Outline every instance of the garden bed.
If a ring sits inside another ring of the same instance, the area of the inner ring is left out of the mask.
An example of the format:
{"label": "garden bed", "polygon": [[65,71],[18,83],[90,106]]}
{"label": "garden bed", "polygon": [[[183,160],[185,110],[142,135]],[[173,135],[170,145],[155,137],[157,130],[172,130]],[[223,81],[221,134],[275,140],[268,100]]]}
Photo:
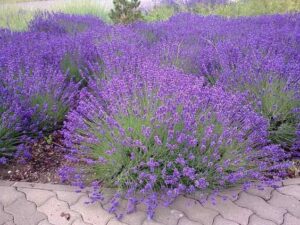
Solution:
{"label": "garden bed", "polygon": [[101,187],[116,187],[118,191],[111,200],[110,212],[115,213],[121,218],[123,213],[119,206],[122,198],[128,198],[127,213],[133,212],[138,204],[145,204],[149,218],[153,216],[162,199],[165,206],[170,204],[181,194],[191,194],[196,191],[209,192],[214,196],[226,188],[241,184],[244,189],[274,186],[281,178],[297,176],[299,163],[290,161],[300,152],[300,86],[299,73],[300,67],[299,14],[293,14],[231,19],[213,16],[204,17],[188,13],[179,14],[164,22],[150,23],[140,22],[124,25],[109,25],[92,16],[79,16],[63,14],[41,13],[31,22],[27,31],[13,32],[4,29],[0,31],[0,160],[2,164],[0,178],[14,180],[57,183],[65,182],[83,189],[86,185],[92,186],[91,201],[103,201]]}

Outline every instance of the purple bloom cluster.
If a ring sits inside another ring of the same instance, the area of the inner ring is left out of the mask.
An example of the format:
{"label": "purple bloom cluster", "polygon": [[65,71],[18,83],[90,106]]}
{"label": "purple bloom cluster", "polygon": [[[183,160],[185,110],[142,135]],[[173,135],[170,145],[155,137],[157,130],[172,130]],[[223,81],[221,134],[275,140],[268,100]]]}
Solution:
{"label": "purple bloom cluster", "polygon": [[40,14],[30,25],[27,32],[16,33],[0,29],[0,163],[4,163],[18,149],[24,151],[27,142],[50,133],[63,127],[64,143],[68,151],[66,158],[72,166],[61,168],[60,175],[64,181],[69,181],[81,188],[88,184],[93,186],[92,201],[103,200],[100,190],[102,186],[116,186],[120,190],[111,201],[111,212],[120,213],[122,197],[128,199],[127,213],[133,212],[138,204],[145,204],[151,218],[160,201],[170,204],[178,195],[209,190],[215,192],[226,187],[241,184],[248,189],[254,180],[263,185],[270,185],[285,175],[289,163],[285,161],[287,156],[282,147],[298,152],[300,147],[299,102],[300,98],[299,15],[271,16],[251,18],[229,19],[218,17],[203,17],[190,14],[180,14],[165,22],[149,23],[140,22],[125,26],[119,25],[109,26],[93,17],[58,14]]}

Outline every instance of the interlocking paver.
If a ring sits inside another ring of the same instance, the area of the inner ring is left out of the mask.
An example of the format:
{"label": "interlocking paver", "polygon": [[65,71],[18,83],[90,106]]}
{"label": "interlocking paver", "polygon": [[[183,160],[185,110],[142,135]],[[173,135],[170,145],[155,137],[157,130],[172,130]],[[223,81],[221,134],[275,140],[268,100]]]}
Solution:
{"label": "interlocking paver", "polygon": [[52,224],[47,220],[44,220],[40,222],[39,221],[38,225],[54,225]]}
{"label": "interlocking paver", "polygon": [[81,218],[77,219],[71,224],[74,225],[89,225],[89,224],[84,222]]}
{"label": "interlocking paver", "polygon": [[215,211],[210,209],[204,208],[198,201],[186,198],[187,197],[179,196],[174,202],[171,206],[173,208],[178,210],[182,212],[189,218],[194,221],[197,221],[202,223],[205,225],[211,225],[214,219],[218,214],[219,213]]}
{"label": "interlocking paver", "polygon": [[294,197],[282,194],[277,191],[274,190],[272,193],[272,198],[267,202],[270,204],[274,206],[279,208],[283,208],[289,211],[289,213],[290,213],[299,218],[300,218],[300,201],[295,198]]}
{"label": "interlocking paver", "polygon": [[293,216],[289,214],[286,214],[285,216],[283,225],[300,225],[300,219]]}
{"label": "interlocking paver", "polygon": [[[15,182],[13,185],[14,187],[21,188],[42,189],[40,190],[62,191],[69,191],[73,192],[79,189],[73,186],[64,185],[52,184],[35,183],[21,182]],[[83,189],[82,192],[85,192],[89,189],[87,188],[88,189]]]}
{"label": "interlocking paver", "polygon": [[113,218],[115,219],[111,219],[107,224],[108,225],[126,225],[128,224],[122,223],[123,222],[116,220],[118,219]]}
{"label": "interlocking paver", "polygon": [[240,207],[235,204],[230,200],[229,199],[224,201],[221,197],[217,197],[216,199],[216,203],[215,205],[210,202],[212,201],[207,201],[207,202],[203,204],[203,206],[214,210],[219,212],[224,218],[229,220],[234,221],[242,225],[247,225],[248,223],[249,218],[252,213],[252,211],[251,210]]}
{"label": "interlocking paver", "polygon": [[104,188],[106,189],[102,190],[102,192],[101,192],[104,198],[103,202],[102,200],[101,203],[101,204],[106,205],[104,204],[108,204],[115,194],[116,191],[113,189]]}
{"label": "interlocking paver", "polygon": [[255,188],[254,188],[247,190],[247,193],[254,195],[255,195],[262,198],[266,200],[269,200],[271,197],[271,193],[274,189],[270,187],[264,187],[264,189],[262,190]]}
{"label": "interlocking paver", "polygon": [[0,180],[0,186],[11,186],[16,182],[11,181]]}
{"label": "interlocking paver", "polygon": [[190,220],[185,217],[184,217],[180,219],[178,225],[204,225],[202,223],[193,221]]}
{"label": "interlocking paver", "polygon": [[127,214],[123,216],[122,221],[123,222],[127,224],[134,225],[141,225],[143,222],[147,217],[146,213],[141,211],[139,211],[129,214]]}
{"label": "interlocking paver", "polygon": [[300,185],[288,185],[290,186],[286,186],[276,189],[283,194],[293,196],[299,200],[300,200]]}
{"label": "interlocking paver", "polygon": [[10,221],[3,224],[4,225],[17,225],[12,221]]}
{"label": "interlocking paver", "polygon": [[221,191],[219,194],[219,196],[228,198],[229,199],[232,201],[234,201],[238,199],[238,195],[242,192],[242,189],[237,187],[233,188],[230,188],[226,190]]}
{"label": "interlocking paver", "polygon": [[43,214],[37,211],[36,206],[34,203],[30,202],[24,197],[20,198],[18,198],[18,199],[8,206],[4,208],[6,212],[7,212],[13,215],[14,219],[14,223],[17,225],[33,225],[47,218],[46,215]]}
{"label": "interlocking paver", "polygon": [[220,216],[217,216],[214,221],[213,225],[239,225],[239,224],[233,221],[227,220]]}
{"label": "interlocking paver", "polygon": [[287,186],[288,185],[300,185],[300,177],[298,178],[288,179],[283,181],[283,185]]}
{"label": "interlocking paver", "polygon": [[49,199],[37,209],[41,212],[42,212],[48,216],[48,221],[53,224],[58,225],[71,225],[73,221],[80,217],[80,215],[79,214],[75,212],[70,210],[68,204],[64,202],[59,200],[55,197],[53,197]]}
{"label": "interlocking paver", "polygon": [[183,217],[184,215],[183,213],[177,210],[168,208],[166,207],[158,207],[154,216],[154,220],[159,222],[162,223],[170,225],[177,225],[179,219]]}
{"label": "interlocking paver", "polygon": [[283,216],[286,211],[286,210],[272,206],[264,201],[262,198],[248,194],[244,192],[240,194],[239,198],[235,203],[239,205],[240,206],[247,208],[254,212],[259,216],[262,218],[274,221],[276,223],[281,224],[283,221]]}
{"label": "interlocking paver", "polygon": [[70,192],[62,191],[55,191],[55,192],[57,195],[58,199],[66,202],[70,205],[72,205],[76,203],[79,199],[81,197],[85,195],[85,193]]}
{"label": "interlocking paver", "polygon": [[[90,189],[84,189],[82,193],[75,193],[76,188],[63,185],[41,184],[35,184],[23,182],[8,182],[0,181],[0,225],[113,225],[277,225],[281,224],[286,225],[300,225],[300,178],[283,181],[283,186],[275,189],[271,188],[266,188],[262,191],[255,189],[248,190],[245,192],[238,188],[229,189],[219,193],[216,199],[216,206],[209,201],[201,204],[199,199],[208,199],[207,194],[198,192],[198,195],[186,196],[179,196],[169,208],[161,207],[157,208],[153,220],[147,220],[146,209],[144,205],[137,206],[138,211],[128,215],[124,215],[121,221],[117,220],[114,215],[109,213],[102,208],[108,208],[108,202],[114,194],[115,190],[111,189],[107,189],[103,192],[106,197],[104,203],[84,204],[89,201],[88,194]],[[120,205],[121,209],[125,207],[127,203],[124,199]],[[222,196],[228,196],[227,200],[223,201]]]}
{"label": "interlocking paver", "polygon": [[0,202],[0,224],[4,224],[6,222],[11,221],[13,220],[13,216],[5,212],[4,211],[3,206]]}
{"label": "interlocking paver", "polygon": [[26,197],[28,200],[33,202],[38,206],[42,205],[44,203],[50,198],[56,195],[53,192],[46,190],[31,189],[27,188],[18,188],[18,190],[24,193],[25,193]]}
{"label": "interlocking paver", "polygon": [[10,204],[17,200],[17,199],[26,196],[22,193],[17,191],[15,188],[11,187],[4,186],[0,186],[0,203],[5,206]]}
{"label": "interlocking paver", "polygon": [[84,203],[90,200],[89,199],[89,198],[85,196],[82,196],[77,203],[71,206],[71,209],[81,213],[82,216],[84,221],[91,224],[96,225],[101,225],[105,224],[113,217],[115,217],[111,214],[110,214],[101,207],[100,203],[86,204]]}
{"label": "interlocking paver", "polygon": [[152,220],[148,220],[148,219],[144,221],[142,225],[165,225],[167,224],[163,224]]}
{"label": "interlocking paver", "polygon": [[249,225],[275,225],[277,224],[271,221],[267,220],[261,218],[256,215],[252,215],[250,218],[249,223]]}

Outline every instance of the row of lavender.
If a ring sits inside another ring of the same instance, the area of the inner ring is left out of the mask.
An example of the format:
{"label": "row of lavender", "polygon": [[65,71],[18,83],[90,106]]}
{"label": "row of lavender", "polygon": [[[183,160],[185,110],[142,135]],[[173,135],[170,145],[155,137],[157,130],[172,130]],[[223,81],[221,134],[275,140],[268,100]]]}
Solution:
{"label": "row of lavender", "polygon": [[227,19],[219,17],[204,17],[187,14],[180,14],[166,22],[148,23],[137,23],[127,26],[109,26],[92,17],[82,17],[57,14],[53,15],[41,15],[32,22],[28,32],[12,33],[7,30],[0,30],[0,157],[4,161],[15,154],[30,157],[29,143],[54,131],[62,130],[65,145],[69,152],[66,156],[72,166],[61,168],[61,177],[81,187],[91,182],[95,190],[92,200],[103,200],[98,186],[117,186],[120,190],[111,201],[111,211],[122,215],[121,198],[125,196],[130,201],[125,210],[131,213],[139,203],[146,204],[150,218],[161,200],[166,206],[181,193],[192,193],[196,190],[213,190],[213,195],[223,188],[237,184],[243,184],[244,188],[249,188],[252,181],[260,181],[260,185],[270,185],[283,176],[289,164],[286,160],[290,153],[298,155],[300,146],[299,119],[300,95],[300,15],[270,16],[254,18]]}

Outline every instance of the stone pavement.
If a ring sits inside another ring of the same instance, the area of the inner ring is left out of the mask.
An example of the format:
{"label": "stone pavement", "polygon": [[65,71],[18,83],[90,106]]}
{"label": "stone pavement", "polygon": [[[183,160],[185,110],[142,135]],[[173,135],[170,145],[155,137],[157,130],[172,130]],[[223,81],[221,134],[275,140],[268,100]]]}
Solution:
{"label": "stone pavement", "polygon": [[[225,201],[220,197],[216,196],[216,205],[209,202],[201,204],[197,195],[189,196],[181,196],[168,208],[161,207],[157,211],[153,220],[147,220],[144,206],[139,207],[137,212],[126,216],[119,222],[114,215],[110,214],[105,210],[108,206],[108,200],[103,203],[85,204],[88,199],[89,190],[87,189],[80,193],[76,193],[74,188],[69,186],[46,184],[18,182],[0,181],[0,225],[300,225],[300,177],[283,181],[277,189],[267,188],[262,191],[256,190],[243,191],[237,188],[225,191],[224,193],[229,199]],[[108,189],[104,192],[108,199],[113,195],[113,190]]]}

